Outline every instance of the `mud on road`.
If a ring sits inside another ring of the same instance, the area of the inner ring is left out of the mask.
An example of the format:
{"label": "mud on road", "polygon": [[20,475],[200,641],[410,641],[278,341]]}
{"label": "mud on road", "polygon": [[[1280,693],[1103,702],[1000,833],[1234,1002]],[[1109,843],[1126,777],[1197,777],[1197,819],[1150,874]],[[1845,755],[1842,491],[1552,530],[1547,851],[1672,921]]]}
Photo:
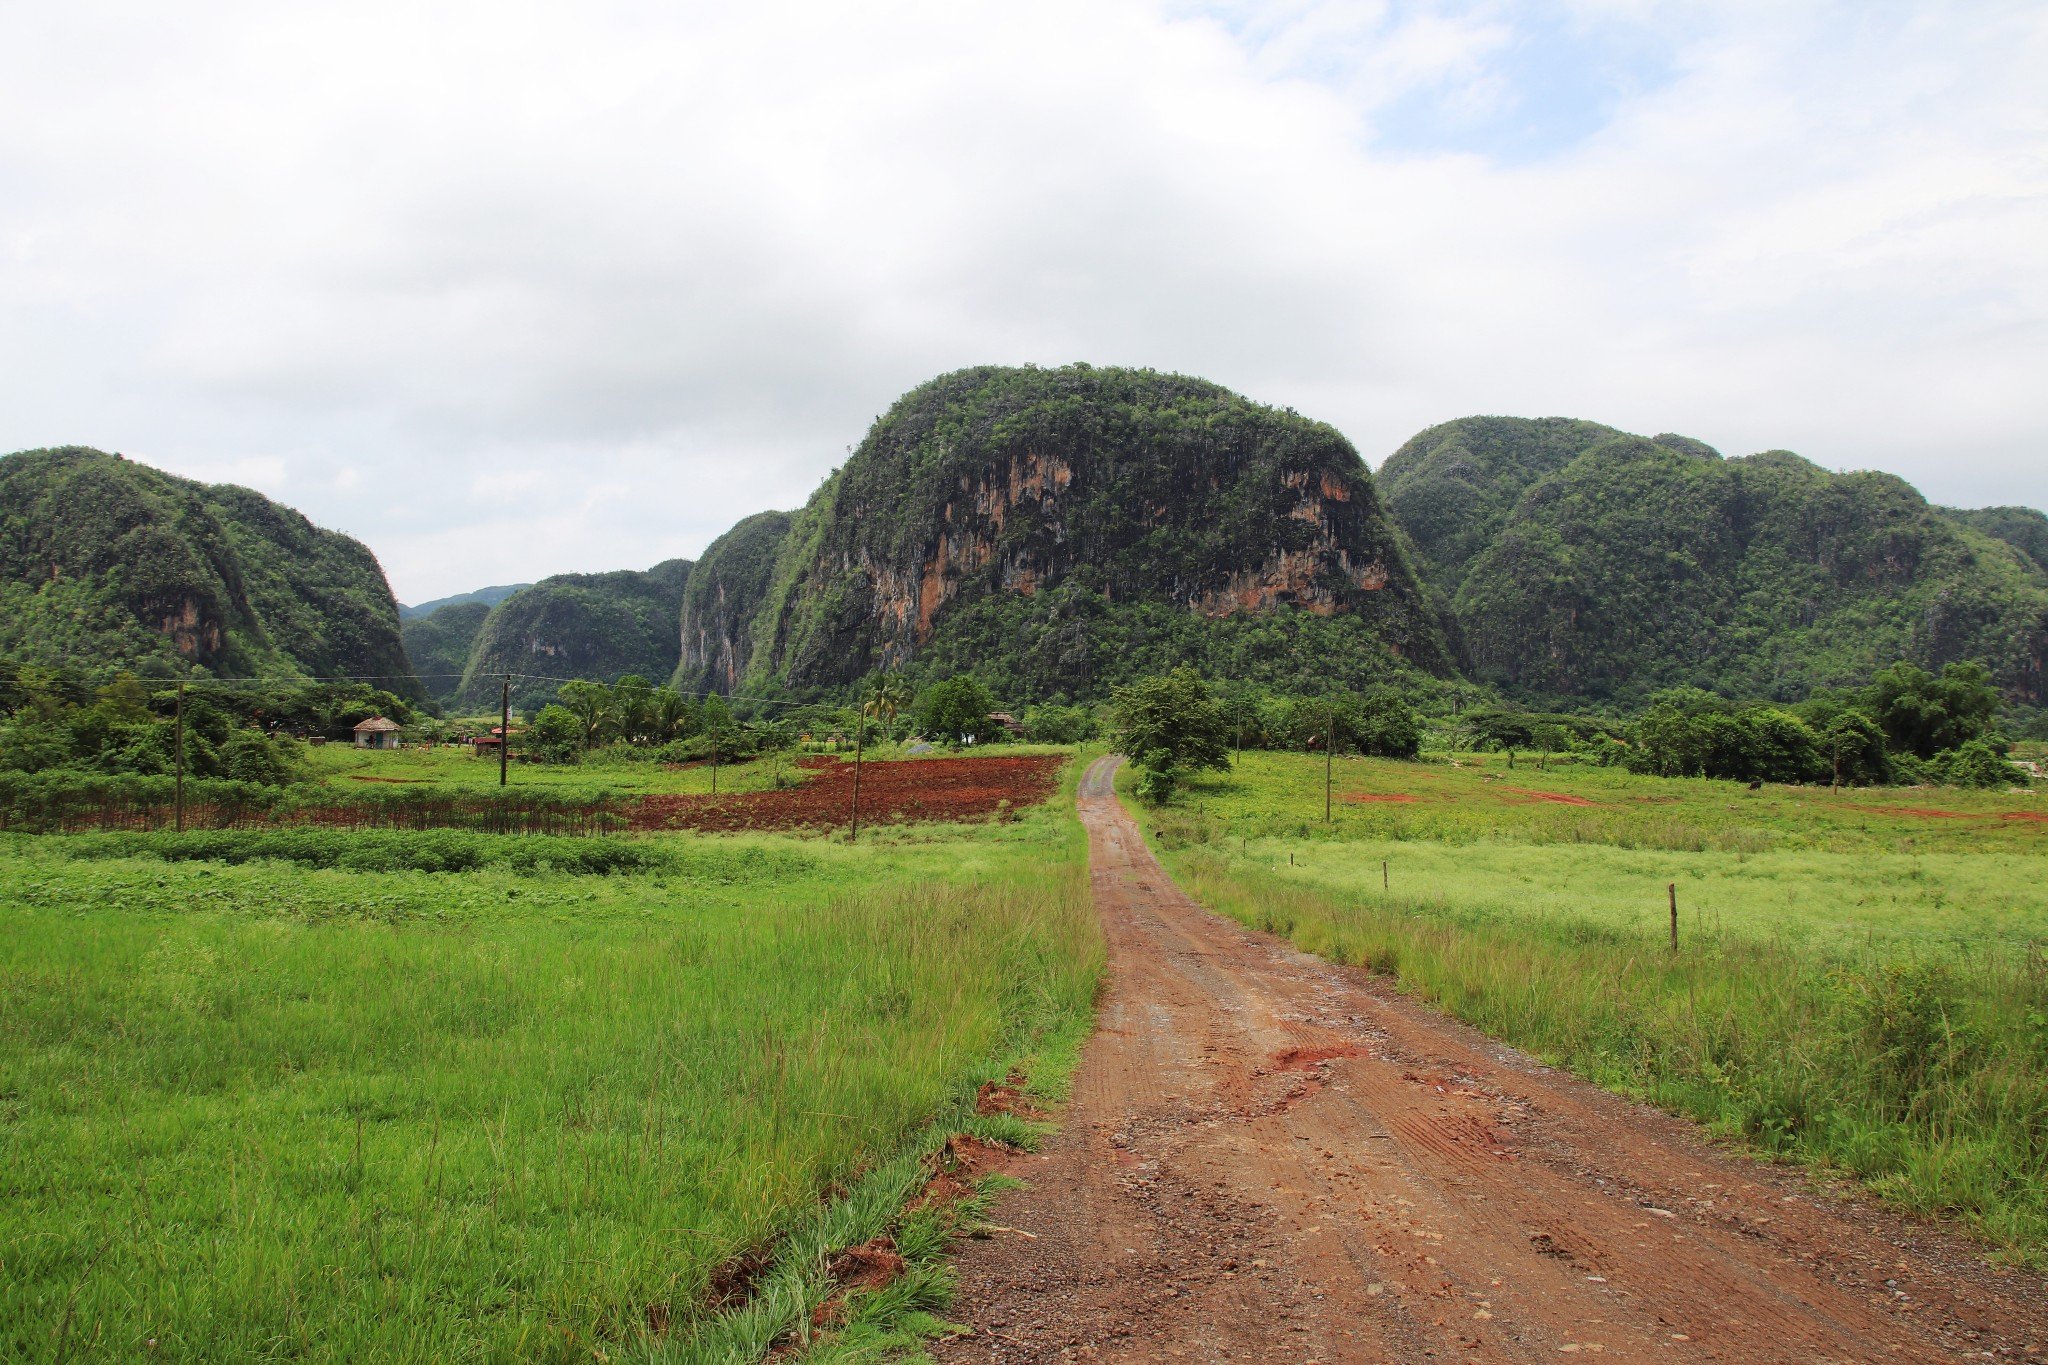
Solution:
{"label": "mud on road", "polygon": [[1207,912],[1175,889],[1112,794],[1109,760],[1091,768],[1080,790],[1096,899],[1111,945],[1110,987],[1061,1132],[1014,1170],[1031,1183],[991,1215],[1004,1230],[962,1248],[956,1317],[973,1333],[933,1348],[941,1361],[1012,1362],[1066,1360],[1440,1361],[1613,1360],[1813,1361],[2039,1359],[2048,1353],[2048,1299],[2041,1276],[1992,1266],[1962,1240],[1824,1191],[1794,1174],[1710,1148],[1688,1125],[1555,1072],[1399,996],[1363,973],[1321,962]]}

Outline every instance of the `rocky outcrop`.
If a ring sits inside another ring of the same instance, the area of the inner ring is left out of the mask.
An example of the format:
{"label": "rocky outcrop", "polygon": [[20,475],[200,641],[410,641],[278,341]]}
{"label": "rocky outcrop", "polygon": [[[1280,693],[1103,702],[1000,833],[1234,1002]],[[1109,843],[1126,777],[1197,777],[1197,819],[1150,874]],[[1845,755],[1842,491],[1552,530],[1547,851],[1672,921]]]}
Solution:
{"label": "rocky outcrop", "polygon": [[772,511],[746,517],[708,547],[692,569],[681,603],[680,659],[675,675],[675,685],[690,693],[713,691],[728,695],[736,690],[750,659],[753,621],[768,588],[778,551],[792,524],[791,513]]}
{"label": "rocky outcrop", "polygon": [[1073,366],[1055,370],[983,368],[944,376],[901,398],[799,516],[785,541],[754,631],[750,671],[762,684],[811,689],[839,686],[877,668],[903,667],[973,622],[987,630],[991,602],[1033,603],[1047,593],[1067,604],[1076,592],[1111,609],[1167,606],[1198,620],[1291,613],[1359,619],[1377,644],[1426,668],[1444,668],[1446,650],[1357,453],[1335,430],[1293,413],[1259,406],[1208,382],[1150,372]]}

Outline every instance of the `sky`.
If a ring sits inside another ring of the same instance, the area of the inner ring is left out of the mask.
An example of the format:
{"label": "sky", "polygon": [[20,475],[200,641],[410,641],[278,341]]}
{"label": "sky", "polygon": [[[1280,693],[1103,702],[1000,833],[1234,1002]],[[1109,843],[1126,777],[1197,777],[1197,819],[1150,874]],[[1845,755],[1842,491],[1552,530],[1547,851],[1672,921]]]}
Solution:
{"label": "sky", "polygon": [[118,3],[0,6],[0,450],[91,444],[191,477],[247,484],[371,545],[401,600],[695,554],[742,515],[801,504],[899,394],[938,373],[981,363],[1137,365],[1198,375],[1335,424],[1374,466],[1423,427],[1469,414],[1567,415],[1704,439],[1730,455],[1786,447],[1829,467],[1891,470],[1945,504],[2048,504],[2048,5],[1561,0],[1557,3],[1087,0],[794,3]]}

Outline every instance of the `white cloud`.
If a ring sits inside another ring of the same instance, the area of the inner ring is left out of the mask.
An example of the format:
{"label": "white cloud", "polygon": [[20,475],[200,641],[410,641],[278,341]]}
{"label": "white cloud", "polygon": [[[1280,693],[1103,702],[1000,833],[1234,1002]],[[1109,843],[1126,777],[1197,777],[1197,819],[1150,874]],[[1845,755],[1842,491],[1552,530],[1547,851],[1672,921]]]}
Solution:
{"label": "white cloud", "polygon": [[0,14],[0,448],[87,441],[196,475],[227,468],[370,542],[408,600],[556,571],[640,566],[700,548],[741,514],[800,502],[898,392],[940,370],[986,361],[1133,363],[1195,372],[1336,422],[1376,462],[1422,425],[1475,411],[1584,415],[1643,430],[1687,430],[1734,452],[1789,445],[1826,464],[1894,468],[1945,501],[2048,501],[2048,108],[2039,89],[2048,25],[2035,5],[1681,7],[1583,0],[1544,13],[1499,3],[1199,5],[1051,0],[1041,5],[458,6],[69,5]]}

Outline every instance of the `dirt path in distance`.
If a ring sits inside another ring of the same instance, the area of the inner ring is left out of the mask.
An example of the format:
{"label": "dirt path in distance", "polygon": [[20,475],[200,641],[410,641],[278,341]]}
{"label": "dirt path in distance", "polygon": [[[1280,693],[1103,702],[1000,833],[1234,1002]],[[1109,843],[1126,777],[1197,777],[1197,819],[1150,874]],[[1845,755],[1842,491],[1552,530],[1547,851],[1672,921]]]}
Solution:
{"label": "dirt path in distance", "polygon": [[1555,1361],[1561,1357],[1673,1361],[1907,1361],[2044,1358],[2048,1353],[2048,1288],[2037,1274],[1992,1267],[1963,1242],[1704,1144],[1688,1125],[1551,1070],[1401,997],[1363,973],[1327,964],[1209,913],[1176,890],[1111,792],[1112,760],[1091,767],[1080,788],[1096,899],[1111,945],[1111,975],[1098,1033],[1085,1051],[1063,1131],[1016,1167],[1031,1187],[1006,1196],[991,1217],[1006,1229],[962,1248],[956,1317],[974,1332],[933,1348],[940,1361]]}

